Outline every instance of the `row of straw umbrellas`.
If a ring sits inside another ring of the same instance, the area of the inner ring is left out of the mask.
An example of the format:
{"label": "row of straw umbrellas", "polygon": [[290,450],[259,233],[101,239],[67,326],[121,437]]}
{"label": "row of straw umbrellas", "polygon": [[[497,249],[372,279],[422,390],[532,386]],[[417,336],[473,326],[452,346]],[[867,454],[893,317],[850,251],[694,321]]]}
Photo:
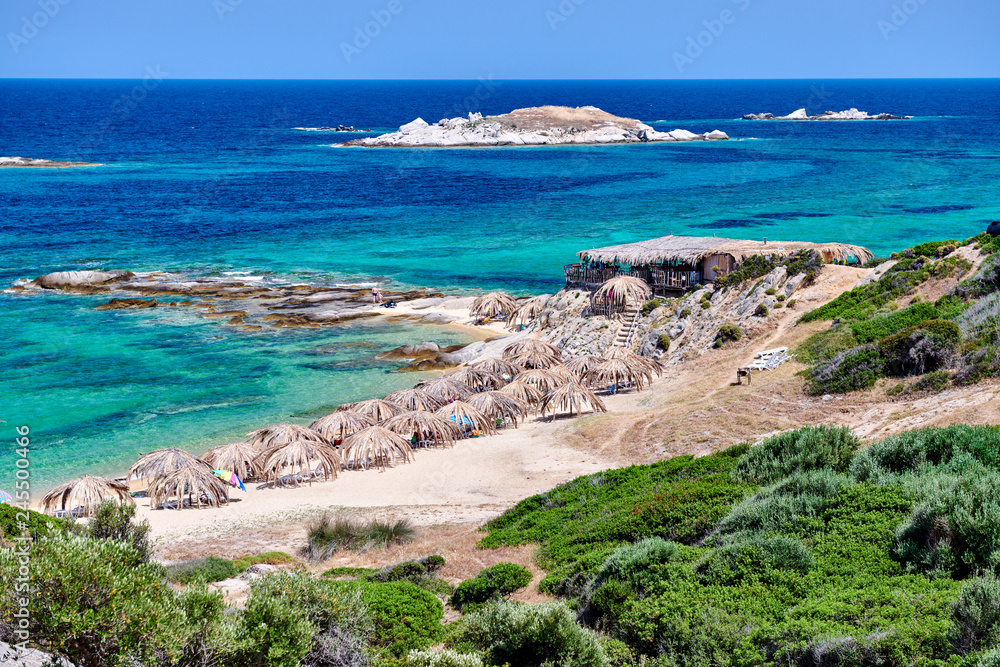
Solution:
{"label": "row of straw umbrellas", "polygon": [[523,339],[506,347],[500,358],[489,358],[379,398],[341,405],[333,412],[305,427],[288,423],[270,426],[248,433],[246,441],[218,446],[199,457],[178,449],[161,449],[142,456],[130,469],[124,481],[85,476],[58,486],[43,497],[40,508],[47,513],[63,510],[88,515],[104,500],[126,503],[134,502],[127,486],[130,479],[147,482],[146,494],[153,508],[218,506],[227,502],[231,486],[217,473],[228,470],[243,481],[256,481],[276,487],[309,484],[321,477],[326,481],[346,470],[378,470],[412,461],[416,447],[448,447],[467,435],[494,435],[498,428],[515,427],[532,413],[542,415],[581,414],[588,409],[599,413],[607,410],[594,388],[616,391],[621,387],[639,391],[663,371],[657,361],[614,347],[603,357],[587,355],[565,360],[557,346],[535,339]]}

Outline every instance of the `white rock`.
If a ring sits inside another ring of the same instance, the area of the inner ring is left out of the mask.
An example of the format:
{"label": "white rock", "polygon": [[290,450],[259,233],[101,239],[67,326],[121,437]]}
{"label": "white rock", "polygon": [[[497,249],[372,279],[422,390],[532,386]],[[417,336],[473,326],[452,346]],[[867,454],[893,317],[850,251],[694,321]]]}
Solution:
{"label": "white rock", "polygon": [[428,123],[421,118],[418,118],[404,125],[400,126],[399,131],[402,134],[406,134],[429,127]]}
{"label": "white rock", "polygon": [[788,120],[793,120],[808,119],[808,115],[805,108],[801,108],[781,118],[783,119]]}

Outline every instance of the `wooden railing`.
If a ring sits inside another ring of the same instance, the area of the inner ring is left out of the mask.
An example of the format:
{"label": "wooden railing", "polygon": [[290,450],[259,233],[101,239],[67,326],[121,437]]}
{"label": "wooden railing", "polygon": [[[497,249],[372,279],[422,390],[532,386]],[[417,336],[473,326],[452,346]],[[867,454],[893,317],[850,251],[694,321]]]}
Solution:
{"label": "wooden railing", "polygon": [[627,270],[611,268],[599,268],[578,264],[564,265],[565,282],[567,288],[577,287],[592,290],[604,282],[614,277],[625,275],[637,277],[647,282],[654,291],[684,290],[702,284],[701,274],[696,271],[675,271],[660,269],[639,268]]}

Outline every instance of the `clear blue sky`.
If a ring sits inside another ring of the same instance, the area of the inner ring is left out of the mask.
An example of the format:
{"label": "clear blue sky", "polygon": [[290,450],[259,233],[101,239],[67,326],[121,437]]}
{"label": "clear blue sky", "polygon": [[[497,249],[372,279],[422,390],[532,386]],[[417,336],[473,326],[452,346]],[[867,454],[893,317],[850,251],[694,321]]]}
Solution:
{"label": "clear blue sky", "polygon": [[799,78],[1000,77],[999,0],[270,0],[2,0],[0,11],[0,77],[73,77],[139,78],[150,65],[175,78],[461,79],[660,78]]}

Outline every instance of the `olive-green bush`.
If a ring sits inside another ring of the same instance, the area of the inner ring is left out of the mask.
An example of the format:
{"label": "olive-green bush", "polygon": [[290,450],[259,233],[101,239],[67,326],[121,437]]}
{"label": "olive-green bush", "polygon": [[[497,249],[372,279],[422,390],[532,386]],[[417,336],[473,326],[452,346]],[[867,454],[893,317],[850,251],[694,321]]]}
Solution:
{"label": "olive-green bush", "polygon": [[450,604],[457,609],[462,610],[499,598],[507,598],[513,593],[529,584],[532,576],[529,570],[513,563],[501,562],[482,570],[473,578],[462,582],[456,589],[450,599]]}

